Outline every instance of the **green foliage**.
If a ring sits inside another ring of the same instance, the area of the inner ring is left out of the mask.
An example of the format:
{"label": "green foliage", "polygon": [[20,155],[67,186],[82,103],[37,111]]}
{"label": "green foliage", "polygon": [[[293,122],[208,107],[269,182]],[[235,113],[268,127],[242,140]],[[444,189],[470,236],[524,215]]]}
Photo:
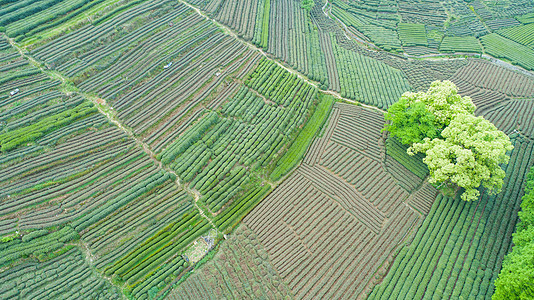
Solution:
{"label": "green foliage", "polygon": [[436,138],[439,134],[440,128],[434,115],[427,110],[425,104],[421,102],[411,102],[409,97],[405,97],[406,94],[401,97],[401,99],[390,107],[385,115],[385,119],[391,122],[386,124],[383,130],[387,130],[394,136],[398,137],[403,144],[411,144],[423,141],[424,137]]}
{"label": "green foliage", "polygon": [[161,161],[166,164],[171,162],[178,156],[185,152],[187,148],[194,144],[201,139],[202,134],[205,132],[215,124],[218,123],[219,119],[216,113],[212,111],[207,117],[202,119],[189,129],[182,137],[172,144],[163,152],[159,154],[157,158],[162,160]]}
{"label": "green foliage", "polygon": [[390,122],[385,125],[384,130],[388,130],[403,143],[411,145],[408,149],[408,154],[423,153],[427,156],[422,160],[428,165],[431,183],[452,183],[467,189],[462,195],[462,199],[468,201],[476,199],[480,193],[476,190],[481,184],[492,192],[500,191],[505,173],[498,164],[508,163],[509,158],[505,153],[513,149],[508,137],[489,122],[483,118],[474,116],[475,107],[470,97],[463,97],[458,94],[457,88],[451,81],[434,81],[428,91],[415,93],[411,92],[404,93],[399,101],[391,106],[384,118]]}
{"label": "green foliage", "polygon": [[315,135],[320,129],[322,127],[328,116],[331,108],[334,102],[331,96],[323,96],[315,111],[310,119],[289,149],[279,161],[277,166],[271,174],[270,178],[275,181],[279,179],[295,166],[305,154]]}
{"label": "green foliage", "polygon": [[480,38],[484,46],[486,53],[498,58],[509,60],[513,64],[518,65],[528,70],[534,70],[534,51],[533,49],[515,42],[499,35],[495,33],[490,34]]}
{"label": "green foliage", "polygon": [[500,192],[505,174],[499,165],[508,163],[509,157],[506,153],[513,149],[509,137],[484,118],[468,114],[460,114],[455,116],[447,127],[441,133],[442,138],[425,138],[422,143],[415,143],[408,149],[408,153],[423,153],[427,156],[422,160],[428,165],[431,177],[428,182],[434,183],[450,181],[466,189],[461,198],[466,201],[476,200],[480,194],[477,189],[481,184],[493,193]]}
{"label": "green foliage", "polygon": [[32,255],[43,260],[54,257],[58,254],[50,253],[65,247],[67,242],[79,238],[78,233],[73,230],[70,226],[66,226],[55,232],[48,234],[45,232],[39,232],[39,234],[32,239],[15,239],[0,245],[0,265],[4,266],[25,257]]}
{"label": "green foliage", "polygon": [[269,27],[270,4],[270,0],[265,0],[263,13],[262,24],[261,36],[260,47],[264,49],[267,49],[268,45]]}
{"label": "green foliage", "polygon": [[411,92],[407,92],[402,95],[399,101],[393,104],[385,115],[385,119],[391,122],[385,125],[384,130],[388,130],[404,144],[411,144],[423,141],[425,137],[432,138],[439,137],[441,132],[450,122],[454,115],[463,113],[472,114],[475,108],[471,98],[467,96],[463,97],[457,93],[457,88],[451,81],[435,81],[431,85],[428,91],[415,93]]}
{"label": "green foliage", "polygon": [[68,13],[77,9],[81,7],[89,2],[89,0],[64,0],[59,4],[51,7],[47,9],[25,17],[9,24],[6,29],[7,36],[13,37],[25,34],[26,33],[42,24],[46,23],[55,19],[60,16]]}
{"label": "green foliage", "polygon": [[35,238],[48,234],[48,230],[44,229],[42,230],[40,230],[34,231],[28,234],[23,236],[22,239],[23,242],[28,242]]}
{"label": "green foliage", "polygon": [[439,48],[440,52],[461,52],[478,53],[482,53],[482,48],[479,42],[475,37],[471,36],[462,37],[452,36],[446,36],[442,41]]}
{"label": "green foliage", "polygon": [[121,207],[129,203],[142,195],[151,191],[168,180],[172,178],[171,174],[161,171],[154,174],[123,193],[119,194],[110,201],[98,207],[74,222],[73,225],[77,231],[81,231],[111,214]]}
{"label": "green foliage", "polygon": [[0,151],[5,152],[11,150],[22,144],[33,141],[51,131],[53,131],[63,126],[71,123],[75,120],[96,112],[97,110],[91,102],[86,102],[74,108],[43,119],[38,122],[28,126],[2,134],[0,134]]}
{"label": "green foliage", "polygon": [[532,168],[527,176],[526,193],[523,197],[521,205],[522,211],[519,212],[520,221],[517,225],[517,231],[513,236],[514,246],[511,253],[507,255],[503,263],[502,269],[495,283],[496,290],[492,298],[495,300],[506,299],[530,299],[534,298],[534,204],[534,168]]}
{"label": "green foliage", "polygon": [[398,26],[398,31],[399,37],[402,42],[404,46],[428,46],[428,43],[426,33],[425,24],[399,23]]}
{"label": "green foliage", "polygon": [[0,243],[7,243],[12,241],[15,237],[16,236],[4,236],[0,238]]}
{"label": "green foliage", "polygon": [[315,4],[313,0],[301,0],[301,8],[305,9],[306,11],[310,12],[312,8],[313,8]]}
{"label": "green foliage", "polygon": [[516,19],[520,22],[524,24],[527,24],[534,23],[534,13],[529,13],[524,15],[516,17]]}
{"label": "green foliage", "polygon": [[401,144],[396,138],[391,137],[386,140],[386,148],[387,154],[400,163],[410,171],[423,180],[428,176],[428,169],[426,165],[422,162],[423,155],[417,156],[411,156],[407,154],[407,146]]}
{"label": "green foliage", "polygon": [[447,126],[455,115],[460,114],[474,114],[475,106],[469,96],[462,97],[462,96],[458,94],[458,88],[450,81],[434,81],[431,85],[427,93],[422,92],[416,93],[405,93],[406,97],[409,97],[410,101],[417,102],[424,102],[427,110],[434,114],[439,125],[443,127]]}
{"label": "green foliage", "polygon": [[385,109],[394,103],[405,91],[410,90],[410,84],[400,70],[394,68],[387,64],[356,52],[345,49],[332,34],[331,38],[337,71],[343,75],[339,77],[340,92],[341,96]]}
{"label": "green foliage", "polygon": [[2,15],[0,17],[0,25],[4,26],[8,24],[25,18],[52,6],[62,1],[63,0],[46,0],[42,1],[20,1],[20,4],[17,6],[14,5],[6,8],[13,11],[1,11]]}
{"label": "green foliage", "polygon": [[513,27],[507,28],[502,29],[497,31],[498,34],[511,40],[523,45],[530,47],[534,47],[534,23],[531,24]]}
{"label": "green foliage", "polygon": [[222,231],[230,229],[230,230],[240,222],[242,218],[256,206],[264,197],[271,189],[271,185],[264,185],[263,187],[249,188],[250,192],[249,192],[242,197],[234,201],[235,204],[231,210],[227,210],[220,214],[218,214],[214,220],[215,225]]}

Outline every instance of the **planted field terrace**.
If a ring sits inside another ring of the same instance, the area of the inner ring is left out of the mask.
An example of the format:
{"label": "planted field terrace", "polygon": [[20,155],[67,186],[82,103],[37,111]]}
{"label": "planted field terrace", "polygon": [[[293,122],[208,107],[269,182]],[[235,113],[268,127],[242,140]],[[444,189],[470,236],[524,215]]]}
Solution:
{"label": "planted field terrace", "polygon": [[532,25],[529,21],[534,9],[530,1],[502,1],[498,3],[487,1],[446,1],[440,2],[424,0],[399,1],[393,0],[369,1],[357,0],[345,1],[344,0],[327,1],[323,10],[327,16],[334,19],[344,27],[345,31],[360,40],[394,53],[404,52],[414,56],[442,54],[483,53],[505,59],[529,69],[529,57],[534,54],[532,46]]}
{"label": "planted field terrace", "polygon": [[410,299],[451,299],[489,299],[494,291],[493,283],[498,275],[504,255],[510,251],[512,234],[516,221],[521,197],[523,193],[525,176],[533,162],[533,146],[531,141],[516,135],[514,142],[515,148],[511,154],[511,160],[506,169],[507,175],[502,193],[496,196],[491,196],[485,191],[478,202],[465,202],[458,199],[439,199],[435,201],[429,213],[410,246],[401,250],[384,281],[374,289],[369,299],[388,299],[394,297]]}
{"label": "planted field terrace", "polygon": [[278,273],[269,260],[267,252],[257,237],[246,225],[242,224],[235,231],[231,238],[219,247],[217,254],[200,269],[198,273],[193,274],[177,288],[168,294],[168,299],[247,299],[257,298],[268,299],[284,299],[292,297],[289,288],[281,279]]}
{"label": "planted field terrace", "polygon": [[[244,223],[252,229],[266,249],[273,264],[296,298],[353,298],[366,293],[374,284],[374,276],[382,271],[381,266],[388,265],[395,250],[417,227],[424,217],[417,209],[426,214],[432,204],[437,192],[400,163],[386,154],[385,137],[379,132],[384,122],[380,112],[352,105],[338,103],[334,106],[328,125],[310,149],[302,165],[244,219]],[[408,174],[416,182],[415,186],[402,186],[397,178]],[[391,173],[383,167],[386,156],[390,165]]]}
{"label": "planted field terrace", "polygon": [[[298,0],[0,0],[0,299],[298,299],[491,298],[503,258],[510,251],[526,173],[533,163],[534,112],[533,37],[534,11],[531,1],[336,0],[310,3]],[[502,194],[490,196],[483,188],[480,200],[470,203],[444,196],[428,181],[429,171],[421,155],[410,156],[400,140],[383,131],[385,111],[407,91],[424,91],[436,80],[451,80],[476,103],[476,114],[485,117],[512,138],[514,144]]]}
{"label": "planted field terrace", "polygon": [[[0,195],[1,232],[6,238],[2,246],[2,258],[0,262],[3,267],[12,266],[16,269],[4,271],[10,274],[20,268],[19,274],[40,285],[42,276],[36,269],[57,268],[56,257],[64,257],[73,263],[72,267],[49,272],[61,274],[59,278],[46,284],[48,289],[58,289],[49,297],[96,297],[100,292],[91,296],[99,288],[103,289],[99,297],[105,297],[106,293],[118,294],[108,283],[85,280],[96,269],[108,275],[119,276],[131,286],[146,278],[141,293],[159,284],[163,278],[157,273],[153,274],[156,269],[167,274],[175,270],[174,266],[164,264],[175,256],[177,251],[208,230],[209,224],[192,209],[191,198],[175,182],[175,175],[162,170],[122,131],[107,120],[90,101],[75,93],[63,92],[59,82],[48,77],[9,47],[2,55],[10,58],[2,63],[6,87],[16,85],[19,92],[3,99],[2,114],[2,133]],[[25,283],[17,282],[15,286],[19,292],[29,294],[18,285]],[[63,254],[73,247],[77,249],[74,255]],[[65,282],[70,270],[77,274]],[[172,241],[174,247],[164,247]],[[82,249],[89,252],[80,255]]]}
{"label": "planted field terrace", "polygon": [[[272,189],[265,179],[302,128],[320,101],[332,103],[330,96],[319,95],[316,88],[223,33],[214,25],[183,4],[167,1],[149,1],[138,5],[97,25],[87,25],[33,49],[31,55],[44,63],[45,72],[2,39],[1,59],[2,101],[1,165],[1,233],[7,240],[2,246],[2,266],[14,268],[33,259],[39,267],[72,248],[84,253],[80,262],[90,266],[90,273],[108,277],[131,298],[151,298],[163,295],[171,284],[191,269],[186,253],[191,253],[193,245],[214,230],[229,231]],[[109,292],[117,293],[108,285],[98,284]],[[315,132],[303,138],[309,144]],[[84,288],[87,281],[79,281]]]}

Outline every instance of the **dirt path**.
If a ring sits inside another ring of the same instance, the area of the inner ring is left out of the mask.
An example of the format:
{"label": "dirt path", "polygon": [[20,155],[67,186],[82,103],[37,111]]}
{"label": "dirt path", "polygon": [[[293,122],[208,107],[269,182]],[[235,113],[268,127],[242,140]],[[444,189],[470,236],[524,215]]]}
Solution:
{"label": "dirt path", "polygon": [[198,204],[198,200],[199,200],[201,195],[200,194],[198,191],[190,189],[191,188],[186,188],[187,192],[193,195],[194,201],[194,205],[197,209],[199,211],[200,215],[206,219],[207,219],[210,224],[215,230],[218,234],[219,232],[217,228],[210,218],[205,214],[204,210],[200,208]]}

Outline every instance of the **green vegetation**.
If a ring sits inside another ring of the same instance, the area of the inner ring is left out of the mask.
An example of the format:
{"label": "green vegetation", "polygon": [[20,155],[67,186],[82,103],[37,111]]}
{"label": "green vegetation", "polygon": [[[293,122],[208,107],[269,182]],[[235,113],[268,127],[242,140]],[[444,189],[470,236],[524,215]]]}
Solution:
{"label": "green vegetation", "polygon": [[73,230],[69,225],[59,230],[49,234],[45,232],[40,233],[25,239],[15,239],[9,242],[3,243],[0,244],[0,266],[4,267],[9,264],[25,257],[31,256],[40,260],[43,261],[53,258],[57,255],[56,251],[66,246],[66,243],[79,238],[78,233]]}
{"label": "green vegetation", "polygon": [[416,175],[421,179],[425,179],[428,175],[429,171],[427,166],[423,161],[424,156],[422,155],[410,156],[407,152],[407,146],[399,142],[397,138],[391,137],[386,140],[386,146],[387,154],[403,165],[404,167]]}
{"label": "green vegetation", "polygon": [[435,81],[427,92],[414,93],[410,92],[405,93],[398,102],[391,106],[384,118],[391,122],[386,124],[383,130],[388,130],[392,135],[397,137],[402,143],[410,145],[407,151],[411,155],[418,153],[426,154],[423,160],[427,165],[431,175],[429,182],[445,185],[452,183],[465,189],[462,195],[462,199],[468,201],[477,199],[480,194],[477,189],[481,184],[492,193],[500,192],[505,174],[499,165],[508,163],[507,151],[511,151],[513,148],[508,137],[483,117],[477,117],[473,115],[475,107],[470,97],[463,97],[459,95],[456,86],[450,81],[439,82]]}
{"label": "green vegetation", "polygon": [[527,24],[534,23],[534,12],[526,14],[519,16],[517,16],[516,19],[520,22],[524,24]]}
{"label": "green vegetation", "polygon": [[337,71],[341,74],[339,84],[340,86],[341,96],[379,107],[385,109],[395,102],[394,101],[400,97],[403,92],[410,89],[410,84],[403,76],[402,72],[382,62],[356,52],[348,50],[337,43],[336,38],[332,36],[331,38]]}
{"label": "green vegetation", "polygon": [[243,224],[238,227],[227,240],[223,241],[214,255],[214,251],[210,253],[213,257],[198,268],[185,280],[169,293],[166,298],[171,300],[180,299],[207,299],[211,298],[222,299],[228,299],[235,298],[240,299],[253,298],[266,299],[264,298],[286,299],[291,297],[291,292],[269,260],[267,251],[253,231]]}
{"label": "green vegetation", "polygon": [[319,104],[316,107],[314,113],[301,131],[296,139],[291,146],[278,162],[276,167],[272,172],[270,176],[271,180],[276,181],[293,169],[305,154],[314,138],[326,121],[330,113],[331,108],[334,102],[332,96],[326,95],[321,95]]}
{"label": "green vegetation", "polygon": [[443,52],[460,52],[477,53],[482,54],[482,48],[479,41],[474,37],[467,37],[445,36],[441,42],[439,50]]}
{"label": "green vegetation", "polygon": [[428,182],[435,183],[444,183],[451,182],[465,189],[461,196],[463,200],[468,201],[477,200],[480,193],[477,189],[481,184],[491,193],[495,194],[500,192],[505,174],[500,165],[508,163],[509,159],[507,152],[513,149],[509,137],[484,118],[466,114],[459,114],[454,117],[449,124],[441,133],[441,138],[425,138],[422,143],[415,143],[408,149],[409,153],[416,153],[420,152],[425,154],[424,162],[428,165],[431,177]]}
{"label": "green vegetation", "polygon": [[388,110],[384,118],[391,123],[386,123],[386,124],[383,130],[389,131],[392,135],[397,137],[404,144],[411,144],[423,141],[425,137],[433,138],[439,135],[441,129],[436,119],[435,115],[428,111],[424,102],[416,102],[412,100],[416,98],[407,93],[402,96],[400,100],[392,105]]}
{"label": "green vegetation", "polygon": [[502,29],[497,31],[498,34],[511,40],[528,47],[534,48],[534,23],[531,24],[513,27]]}
{"label": "green vegetation", "polygon": [[384,130],[389,131],[392,135],[397,137],[404,144],[412,144],[422,142],[425,137],[430,138],[439,137],[442,130],[449,125],[452,119],[458,114],[473,114],[475,107],[471,99],[467,96],[463,97],[459,95],[456,86],[450,81],[437,81],[432,83],[427,92],[417,92],[419,93],[408,92],[404,93],[399,100],[390,107],[385,115],[385,119],[390,122],[385,125]]}
{"label": "green vegetation", "polygon": [[241,220],[271,191],[271,185],[263,185],[265,186],[260,186],[249,188],[245,194],[241,197],[235,200],[232,209],[218,215],[214,218],[214,222],[217,227],[222,231],[231,231],[234,227],[238,225]]}
{"label": "green vegetation", "polygon": [[313,7],[315,4],[313,0],[301,0],[301,8],[306,10],[306,11],[310,12]]}
{"label": "green vegetation", "polygon": [[5,133],[0,135],[0,151],[5,152],[11,150],[22,144],[34,141],[49,132],[57,129],[78,119],[88,115],[97,111],[93,104],[89,102],[85,102],[77,107],[43,119],[36,123],[16,130]]}
{"label": "green vegetation", "polygon": [[[530,0],[462,1],[334,0],[322,3],[312,0],[185,0],[0,0],[0,299],[43,299],[286,298],[365,298],[374,287],[371,299],[398,298],[475,299],[490,298],[504,256],[510,251],[526,171],[533,165],[534,109],[534,79],[486,56],[498,57],[528,70],[534,70],[534,9]],[[505,262],[495,297],[531,297],[529,288],[515,289],[531,281],[530,197],[534,175],[529,175],[514,251]],[[448,196],[465,187],[462,197],[438,196],[436,185]],[[447,79],[457,83],[463,98],[451,82],[432,82]]]}
{"label": "green vegetation", "polygon": [[428,40],[427,42],[426,32],[424,24],[399,23],[398,26],[398,31],[399,37],[402,42],[404,46],[428,46]]}
{"label": "green vegetation", "polygon": [[270,0],[264,0],[263,16],[262,21],[261,33],[261,37],[259,46],[264,49],[267,49],[269,40],[269,26],[270,6]]}
{"label": "green vegetation", "polygon": [[512,63],[520,66],[528,70],[534,70],[534,49],[528,47],[515,42],[499,35],[494,33],[481,37],[482,44],[483,44],[486,52],[491,55],[495,57],[504,59],[508,60]]}
{"label": "green vegetation", "polygon": [[[444,299],[448,298],[459,299],[489,299],[494,291],[493,283],[499,274],[500,264],[510,248],[526,174],[531,166],[529,159],[533,152],[533,146],[531,142],[516,138],[509,165],[504,166],[506,171],[505,184],[507,188],[497,195],[490,195],[484,191],[479,202],[465,202],[458,198],[446,198],[441,195],[434,201],[431,210],[409,245],[400,250],[393,264],[381,284],[375,287],[369,299],[386,299],[393,296],[411,298],[409,299],[424,297]],[[507,295],[504,299],[518,299]]]}
{"label": "green vegetation", "polygon": [[525,195],[522,197],[521,210],[518,214],[520,219],[516,226],[516,231],[513,236],[513,247],[512,252],[507,255],[503,261],[503,265],[498,278],[495,282],[495,293],[491,299],[529,299],[534,297],[534,287],[532,284],[534,281],[534,183],[534,168],[532,168],[526,177]]}

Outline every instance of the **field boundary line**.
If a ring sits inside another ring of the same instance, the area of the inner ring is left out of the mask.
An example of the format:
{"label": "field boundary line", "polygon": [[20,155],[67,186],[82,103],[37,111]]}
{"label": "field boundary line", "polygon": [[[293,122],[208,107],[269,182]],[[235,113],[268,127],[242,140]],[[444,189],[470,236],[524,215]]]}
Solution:
{"label": "field boundary line", "polygon": [[293,226],[289,224],[284,220],[282,218],[282,221],[291,231],[297,238],[297,239],[299,242],[304,248],[308,253],[311,256],[313,256],[313,253],[303,241],[301,237],[296,231]]}

